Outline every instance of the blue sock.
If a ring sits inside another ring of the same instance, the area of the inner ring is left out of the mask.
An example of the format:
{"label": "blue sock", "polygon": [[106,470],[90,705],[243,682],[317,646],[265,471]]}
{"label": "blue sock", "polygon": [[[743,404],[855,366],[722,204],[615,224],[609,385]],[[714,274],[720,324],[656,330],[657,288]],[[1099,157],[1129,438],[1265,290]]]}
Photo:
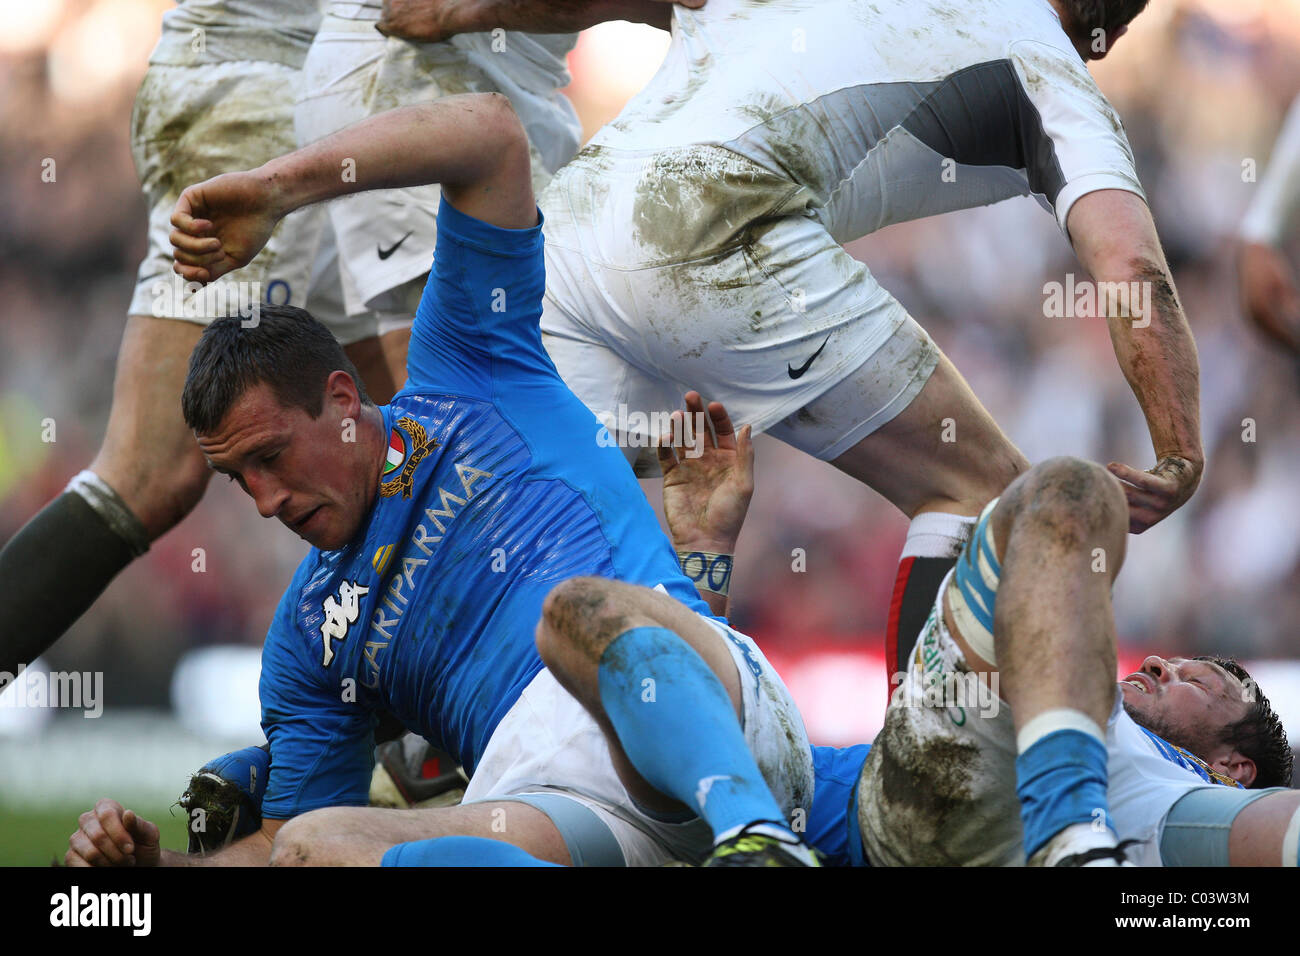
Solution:
{"label": "blue sock", "polygon": [[733,706],[724,687],[699,654],[671,630],[655,627],[641,627],[624,632],[608,645],[601,657],[598,674],[601,703],[628,757],[639,772],[657,790],[687,805],[710,825],[715,837],[759,820],[782,824],[783,817],[749,750]]}
{"label": "blue sock", "polygon": [[1107,751],[1104,743],[1086,732],[1072,729],[1062,729],[1044,735],[1016,759],[1017,793],[1020,800],[1026,858],[1031,856],[1066,826],[1078,823],[1092,824],[1101,820],[1113,831],[1114,825],[1109,814],[1107,795]]}
{"label": "blue sock", "polygon": [[383,856],[381,865],[387,867],[554,867],[559,865],[537,859],[514,845],[493,839],[463,836],[448,836],[399,844],[389,849]]}

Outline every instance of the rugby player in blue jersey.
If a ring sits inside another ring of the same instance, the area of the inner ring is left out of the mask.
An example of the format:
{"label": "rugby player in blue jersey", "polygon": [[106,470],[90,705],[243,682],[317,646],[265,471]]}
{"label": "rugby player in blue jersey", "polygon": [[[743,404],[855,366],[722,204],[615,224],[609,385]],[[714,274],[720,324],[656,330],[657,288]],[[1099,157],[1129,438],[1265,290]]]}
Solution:
{"label": "rugby player in blue jersey", "polygon": [[[608,830],[613,862],[653,863],[675,858],[721,862],[813,862],[785,822],[812,799],[812,765],[803,725],[788,693],[753,643],[712,616],[686,577],[620,451],[604,445],[600,424],[561,382],[541,344],[538,322],[544,285],[541,224],[530,183],[527,139],[504,96],[459,96],[379,115],[248,173],[227,174],[185,190],[173,216],[177,269],[186,279],[207,282],[251,259],[282,215],[307,204],[366,189],[441,182],[437,254],[408,349],[409,382],[389,406],[374,407],[330,335],[301,310],[264,308],[255,327],[221,319],[208,328],[192,356],[182,407],[210,466],[239,483],[259,507],[313,545],[281,602],[265,643],[261,687],[263,718],[272,756],[261,830],[205,858],[158,852],[155,830],[111,801],[101,801],[74,837],[69,861],[202,864],[377,863],[397,843],[454,834],[503,838],[541,859],[567,864],[576,829]],[[441,746],[473,772],[463,806],[442,810],[365,809],[377,713],[382,710]],[[609,579],[620,603],[615,614],[587,585],[595,577]]]}

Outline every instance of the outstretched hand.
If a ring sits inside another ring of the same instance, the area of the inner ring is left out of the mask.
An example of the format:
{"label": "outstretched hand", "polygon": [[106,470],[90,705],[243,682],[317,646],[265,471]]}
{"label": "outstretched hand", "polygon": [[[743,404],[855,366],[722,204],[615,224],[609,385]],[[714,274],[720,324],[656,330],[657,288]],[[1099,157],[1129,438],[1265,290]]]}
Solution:
{"label": "outstretched hand", "polygon": [[1107,470],[1121,481],[1129,506],[1130,518],[1129,533],[1140,534],[1172,513],[1191,497],[1199,483],[1202,466],[1187,459],[1176,456],[1165,456],[1149,471],[1140,471],[1123,463],[1109,462]]}
{"label": "outstretched hand", "polygon": [[749,424],[736,431],[724,406],[718,402],[709,403],[706,411],[716,437],[711,436],[704,417],[705,404],[699,393],[692,390],[685,395],[686,412],[673,412],[673,431],[659,438],[658,457],[664,480],[663,499],[665,514],[674,546],[679,550],[733,553],[754,489],[754,452]]}
{"label": "outstretched hand", "polygon": [[254,172],[238,172],[221,175],[186,188],[179,198],[171,216],[172,230],[170,240],[174,248],[174,271],[189,281],[207,283],[249,263],[266,244],[279,218],[273,209],[271,189],[264,178]]}

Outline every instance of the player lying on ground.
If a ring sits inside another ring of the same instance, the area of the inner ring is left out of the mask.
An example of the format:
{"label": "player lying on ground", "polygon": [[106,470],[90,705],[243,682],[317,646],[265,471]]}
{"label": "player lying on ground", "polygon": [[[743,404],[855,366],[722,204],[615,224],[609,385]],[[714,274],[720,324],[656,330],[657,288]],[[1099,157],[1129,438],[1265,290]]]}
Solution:
{"label": "player lying on ground", "polygon": [[[878,865],[1066,863],[1123,858],[1115,843],[1136,840],[1128,858],[1146,865],[1296,865],[1300,793],[1283,789],[1290,784],[1292,759],[1284,730],[1263,694],[1236,663],[1214,659],[1147,658],[1141,670],[1115,685],[1116,649],[1110,590],[1124,558],[1127,508],[1120,483],[1097,464],[1060,457],[1035,466],[984,511],[969,545],[944,583],[864,768],[856,793],[857,857]],[[986,684],[993,674],[1004,706],[988,707],[994,696],[970,691],[972,671]]]}
{"label": "player lying on ground", "polygon": [[[133,155],[149,211],[149,249],[139,271],[118,359],[112,406],[102,447],[87,469],[0,549],[0,575],[11,585],[10,598],[0,608],[0,670],[12,672],[48,649],[102,593],[114,576],[192,511],[203,495],[211,476],[179,411],[187,360],[205,324],[219,314],[236,314],[267,302],[307,304],[343,345],[374,397],[385,401],[397,390],[404,367],[405,329],[384,330],[371,312],[349,315],[325,292],[333,267],[316,270],[318,246],[330,240],[323,208],[305,209],[285,221],[254,260],[197,297],[181,294],[184,284],[172,270],[170,215],[182,187],[220,173],[263,162],[294,148],[293,113],[303,63],[321,17],[317,0],[273,0],[259,5],[216,0],[188,0],[163,16],[162,32],[136,99],[132,133]],[[57,581],[59,600],[48,598]]]}
{"label": "player lying on ground", "polygon": [[[185,190],[173,218],[178,269],[187,279],[210,281],[251,259],[281,217],[309,203],[361,190],[441,182],[438,253],[408,347],[408,386],[385,408],[372,405],[328,334],[302,311],[266,308],[255,329],[222,319],[209,326],[194,353],[183,397],[185,414],[211,467],[239,482],[265,517],[275,517],[313,545],[280,604],[264,649],[261,695],[271,763],[261,831],[199,861],[205,864],[377,863],[395,843],[451,834],[490,836],[504,826],[512,842],[545,861],[569,862],[564,821],[596,819],[614,833],[622,860],[643,863],[716,854],[734,861],[757,825],[768,856],[811,860],[782,821],[811,799],[812,771],[803,724],[786,690],[752,642],[712,617],[693,589],[620,453],[597,442],[594,418],[561,382],[543,349],[537,324],[544,284],[541,226],[530,183],[528,140],[504,97],[476,94],[380,115],[248,173],[225,175]],[[381,709],[441,746],[472,773],[464,805],[443,810],[391,811],[364,808],[373,758],[372,728]],[[74,837],[73,853],[84,862],[195,862],[195,858],[158,852],[142,822],[112,807]],[[576,630],[590,609],[586,590],[563,582],[578,575],[607,575],[625,595],[620,625]],[[344,158],[355,159],[355,183],[338,175]]]}
{"label": "player lying on ground", "polygon": [[[1141,670],[1115,685],[1116,649],[1109,594],[1124,555],[1128,510],[1119,482],[1099,466],[1075,459],[1054,459],[1032,468],[987,508],[963,557],[944,581],[881,733],[871,748],[812,748],[817,787],[804,838],[836,862],[882,865],[1016,865],[1115,864],[1117,843],[1128,841],[1128,858],[1143,865],[1296,865],[1300,830],[1300,793],[1289,790],[1292,756],[1284,730],[1264,695],[1239,665],[1222,659],[1147,658]],[[598,631],[619,619],[619,585],[587,579],[585,627]],[[404,849],[402,859],[427,862],[461,861],[484,848],[434,843]],[[711,513],[743,519],[745,499],[728,510],[724,488],[710,501]],[[735,541],[739,525],[718,535]],[[1001,697],[987,688],[992,673]],[[518,866],[519,858],[488,858]]]}
{"label": "player lying on ground", "polygon": [[562,377],[595,413],[612,417],[631,458],[654,437],[637,433],[649,414],[671,409],[688,385],[723,403],[734,417],[836,466],[881,493],[913,520],[896,589],[902,604],[887,633],[890,674],[923,624],[934,591],[981,508],[1028,466],[961,377],[902,306],[840,245],[887,225],[1031,193],[1053,209],[1083,268],[1096,283],[1117,359],[1146,417],[1157,464],[1148,473],[1116,462],[1110,470],[1125,481],[1131,531],[1142,531],[1179,507],[1195,491],[1202,467],[1197,356],[1118,115],[1097,89],[1084,62],[1106,54],[1146,0],[820,0],[815,5],[712,0],[700,10],[674,9],[672,46],[656,77],[554,179],[540,199],[547,222],[547,296],[542,321],[544,341]]}

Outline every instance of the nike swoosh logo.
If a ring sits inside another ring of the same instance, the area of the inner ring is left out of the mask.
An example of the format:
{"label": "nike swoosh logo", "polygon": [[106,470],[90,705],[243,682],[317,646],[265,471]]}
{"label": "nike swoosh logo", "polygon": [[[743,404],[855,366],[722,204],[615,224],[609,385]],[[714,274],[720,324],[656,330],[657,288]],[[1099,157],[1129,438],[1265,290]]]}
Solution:
{"label": "nike swoosh logo", "polygon": [[377,252],[380,260],[385,260],[391,256],[405,241],[413,233],[409,232],[386,250],[377,245]]}
{"label": "nike swoosh logo", "polygon": [[801,366],[797,369],[788,365],[787,369],[789,376],[792,380],[796,380],[803,376],[825,348],[829,341],[830,335],[828,334],[827,338],[813,355]]}

